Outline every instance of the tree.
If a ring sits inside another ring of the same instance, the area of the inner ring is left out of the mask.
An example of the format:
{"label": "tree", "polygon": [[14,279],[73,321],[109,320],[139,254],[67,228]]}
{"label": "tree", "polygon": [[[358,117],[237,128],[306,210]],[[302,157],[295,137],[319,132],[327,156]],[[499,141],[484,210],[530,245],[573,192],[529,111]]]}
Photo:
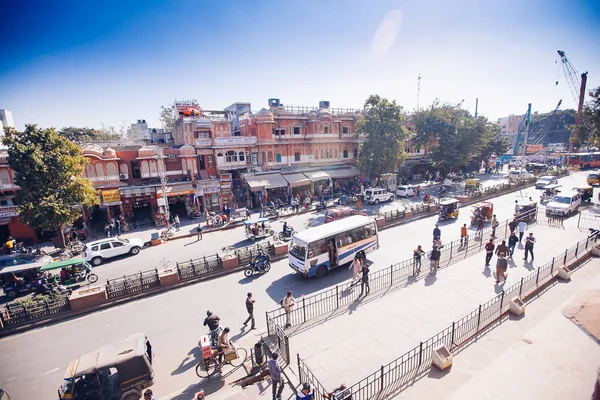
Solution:
{"label": "tree", "polygon": [[76,206],[90,206],[98,203],[98,198],[90,180],[83,176],[87,160],[83,157],[80,147],[57,132],[54,128],[40,129],[35,125],[27,125],[25,131],[20,133],[13,128],[4,128],[5,134],[2,140],[3,144],[8,147],[8,161],[15,174],[15,182],[21,189],[17,196],[18,208],[21,219],[32,227],[46,231],[58,230],[62,233],[62,227],[74,221],[81,215]]}
{"label": "tree", "polygon": [[467,166],[475,159],[487,161],[490,154],[499,152],[503,154],[506,150],[507,144],[500,138],[498,128],[483,117],[474,118],[468,111],[461,108],[460,104],[442,103],[436,99],[431,107],[417,112],[414,116],[416,132],[414,140],[417,145],[426,146],[433,142],[437,142],[429,154],[430,159],[437,168],[445,172],[452,167],[458,168]]}
{"label": "tree", "polygon": [[366,139],[360,150],[358,165],[359,171],[368,176],[377,177],[385,173],[395,172],[403,157],[403,142],[407,135],[407,131],[404,125],[405,119],[402,107],[397,105],[395,101],[390,101],[377,95],[371,95],[365,102],[363,115],[357,124],[356,135],[364,134]]}
{"label": "tree", "polygon": [[592,99],[585,104],[582,114],[582,121],[583,129],[589,136],[591,140],[597,145],[600,143],[600,86],[589,91],[588,95]]}
{"label": "tree", "polygon": [[75,143],[81,143],[102,141],[119,140],[120,138],[118,134],[109,128],[96,129],[84,127],[82,128],[70,126],[62,128],[59,132],[60,135]]}
{"label": "tree", "polygon": [[500,128],[497,126],[492,126],[492,129],[489,129],[487,133],[489,135],[486,139],[487,143],[481,148],[480,155],[480,159],[487,164],[490,157],[494,154],[497,156],[501,156],[507,152],[510,146],[509,141],[505,137],[500,134]]}
{"label": "tree", "polygon": [[176,120],[174,112],[174,106],[161,106],[159,117],[163,128],[165,132],[172,132]]}

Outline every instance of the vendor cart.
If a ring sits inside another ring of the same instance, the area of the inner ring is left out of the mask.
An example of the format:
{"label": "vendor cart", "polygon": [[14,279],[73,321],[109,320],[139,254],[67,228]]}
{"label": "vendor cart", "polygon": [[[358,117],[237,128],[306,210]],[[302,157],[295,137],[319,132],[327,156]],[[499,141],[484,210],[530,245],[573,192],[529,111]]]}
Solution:
{"label": "vendor cart", "polygon": [[480,202],[473,205],[473,212],[471,218],[471,225],[476,225],[479,219],[483,219],[484,222],[488,222],[492,220],[493,214],[493,203],[489,202]]}

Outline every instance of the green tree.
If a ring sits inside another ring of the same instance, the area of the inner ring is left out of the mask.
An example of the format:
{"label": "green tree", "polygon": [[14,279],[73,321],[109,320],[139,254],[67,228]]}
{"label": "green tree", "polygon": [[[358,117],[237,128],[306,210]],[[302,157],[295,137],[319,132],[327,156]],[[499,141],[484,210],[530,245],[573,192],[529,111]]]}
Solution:
{"label": "green tree", "polygon": [[405,119],[402,107],[397,105],[395,101],[390,101],[377,95],[371,95],[365,102],[363,115],[357,124],[356,135],[363,134],[367,137],[360,150],[358,162],[358,169],[366,176],[377,177],[385,173],[395,172],[403,157],[403,142],[407,135],[407,131],[404,125]]}
{"label": "green tree", "polygon": [[437,168],[445,172],[451,167],[458,168],[469,165],[473,160],[487,160],[492,153],[500,152],[502,155],[506,150],[506,143],[500,138],[498,128],[484,117],[475,118],[466,110],[462,109],[460,105],[446,103],[442,103],[436,100],[431,107],[419,111],[414,115],[414,119],[416,132],[414,140],[417,145],[426,146],[433,142],[437,142],[428,155]]}
{"label": "green tree", "polygon": [[87,160],[83,158],[81,148],[57,132],[54,128],[40,129],[35,125],[27,125],[25,131],[21,133],[12,128],[4,128],[5,134],[2,140],[3,144],[8,147],[8,161],[15,174],[15,182],[21,189],[17,196],[18,208],[21,219],[32,227],[46,231],[58,230],[62,234],[62,227],[76,220],[80,215],[80,211],[76,206],[89,206],[97,203],[98,199],[90,180],[83,176]]}
{"label": "green tree", "polygon": [[161,106],[159,116],[161,123],[162,127],[165,132],[172,132],[176,119],[174,110],[174,106]]}
{"label": "green tree", "polygon": [[582,130],[589,136],[591,143],[597,146],[600,145],[600,86],[593,89],[588,92],[590,99],[585,105],[582,114]]}
{"label": "green tree", "polygon": [[487,131],[487,136],[484,141],[488,142],[481,148],[480,153],[480,159],[487,164],[489,159],[491,155],[501,156],[507,152],[510,146],[509,141],[505,137],[501,135],[499,126],[491,126]]}
{"label": "green tree", "polygon": [[75,143],[81,143],[103,141],[119,140],[120,136],[116,132],[112,131],[108,128],[97,129],[84,127],[82,128],[70,126],[62,128],[59,132],[60,135]]}

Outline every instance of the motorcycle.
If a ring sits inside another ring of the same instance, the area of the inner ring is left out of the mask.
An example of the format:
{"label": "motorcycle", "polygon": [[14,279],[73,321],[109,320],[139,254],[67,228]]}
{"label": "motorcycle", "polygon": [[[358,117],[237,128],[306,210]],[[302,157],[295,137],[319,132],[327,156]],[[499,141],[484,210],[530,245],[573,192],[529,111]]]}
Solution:
{"label": "motorcycle", "polygon": [[441,186],[441,188],[439,190],[439,197],[442,197],[447,194],[447,190],[445,186]]}
{"label": "motorcycle", "polygon": [[270,256],[267,254],[261,251],[261,254],[257,255],[250,263],[244,271],[244,276],[248,277],[252,276],[255,272],[258,273],[265,273],[269,271],[271,267],[270,260]]}
{"label": "motorcycle", "polygon": [[426,192],[423,197],[423,202],[425,203],[429,203],[434,201],[433,196],[428,192]]}
{"label": "motorcycle", "polygon": [[286,241],[291,240],[292,236],[296,233],[292,226],[288,226],[286,232],[280,231],[282,232],[277,233],[275,239],[281,241]]}

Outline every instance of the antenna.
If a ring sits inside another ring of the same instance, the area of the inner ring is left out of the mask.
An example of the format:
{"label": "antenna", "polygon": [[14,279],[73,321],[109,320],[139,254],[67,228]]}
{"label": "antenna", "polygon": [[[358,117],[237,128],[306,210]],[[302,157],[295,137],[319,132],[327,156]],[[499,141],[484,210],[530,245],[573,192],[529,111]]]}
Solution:
{"label": "antenna", "polygon": [[417,101],[417,112],[419,109],[420,94],[421,82],[421,76],[419,73],[418,78],[418,84]]}

